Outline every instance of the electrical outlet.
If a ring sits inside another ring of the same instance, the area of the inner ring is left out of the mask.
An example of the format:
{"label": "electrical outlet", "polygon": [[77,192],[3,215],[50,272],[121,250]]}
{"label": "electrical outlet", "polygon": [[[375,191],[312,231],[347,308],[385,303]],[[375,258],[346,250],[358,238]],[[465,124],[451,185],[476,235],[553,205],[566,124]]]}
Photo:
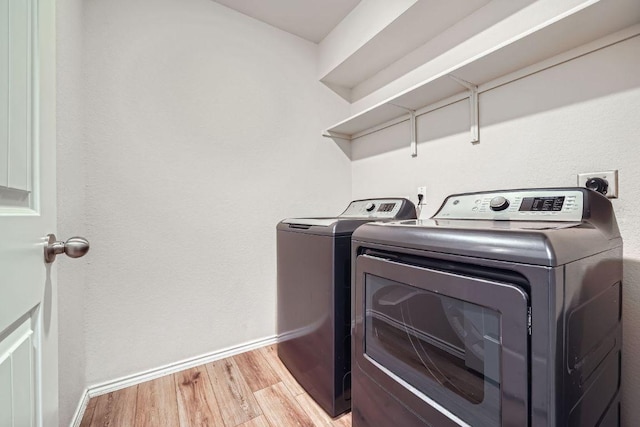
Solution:
{"label": "electrical outlet", "polygon": [[419,195],[423,195],[421,196],[426,197],[427,187],[425,186],[421,186],[417,188],[417,194]]}
{"label": "electrical outlet", "polygon": [[618,198],[618,170],[613,170],[611,171],[598,172],[586,173],[579,173],[577,176],[577,185],[580,187],[586,187],[587,180],[594,178],[599,178],[603,179],[607,182],[608,186],[607,191],[605,195],[609,198]]}

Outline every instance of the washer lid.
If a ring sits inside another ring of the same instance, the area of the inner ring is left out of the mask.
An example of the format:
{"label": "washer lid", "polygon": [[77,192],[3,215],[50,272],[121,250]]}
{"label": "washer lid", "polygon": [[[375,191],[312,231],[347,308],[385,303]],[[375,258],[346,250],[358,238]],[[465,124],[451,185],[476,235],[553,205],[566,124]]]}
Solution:
{"label": "washer lid", "polygon": [[288,224],[292,224],[304,226],[308,225],[309,226],[317,226],[328,227],[335,223],[335,222],[341,220],[338,218],[289,218],[282,220],[282,223]]}
{"label": "washer lid", "polygon": [[326,235],[332,236],[335,235],[351,235],[357,228],[363,224],[377,220],[374,218],[338,218],[290,218],[282,221],[277,225],[277,230],[282,231],[289,231],[309,234]]}
{"label": "washer lid", "polygon": [[411,201],[403,198],[377,198],[375,199],[365,199],[352,201],[344,212],[337,217],[293,218],[284,219],[277,226],[277,230],[300,232],[309,234],[332,235],[344,235],[351,234],[356,228],[365,223],[375,221],[385,221],[409,219],[416,219],[415,207]]}

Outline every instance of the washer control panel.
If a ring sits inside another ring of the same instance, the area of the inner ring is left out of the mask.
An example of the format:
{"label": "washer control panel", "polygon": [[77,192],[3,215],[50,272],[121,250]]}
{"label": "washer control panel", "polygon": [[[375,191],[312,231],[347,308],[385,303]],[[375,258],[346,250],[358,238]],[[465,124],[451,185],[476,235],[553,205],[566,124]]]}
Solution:
{"label": "washer control panel", "polygon": [[440,209],[432,218],[437,219],[514,220],[537,221],[568,221],[577,222],[582,220],[583,216],[584,196],[582,192],[577,190],[522,190],[464,194],[449,196],[445,201]]}
{"label": "washer control panel", "polygon": [[385,218],[395,218],[399,212],[404,202],[404,199],[369,199],[363,200],[352,201],[348,207],[339,217],[362,217]]}

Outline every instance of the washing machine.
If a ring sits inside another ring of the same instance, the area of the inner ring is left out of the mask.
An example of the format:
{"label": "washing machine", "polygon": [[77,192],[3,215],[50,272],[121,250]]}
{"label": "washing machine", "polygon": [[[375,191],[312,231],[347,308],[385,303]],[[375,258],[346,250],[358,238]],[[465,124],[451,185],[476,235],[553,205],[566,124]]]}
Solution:
{"label": "washing machine", "polygon": [[350,408],[350,322],[351,236],[354,230],[361,225],[373,221],[385,221],[416,218],[415,206],[409,200],[401,198],[353,200],[342,214],[329,218],[295,218],[282,220],[277,226],[277,314],[278,354],[283,363],[314,400],[330,415],[334,417]]}
{"label": "washing machine", "polygon": [[581,188],[558,188],[495,191],[450,195],[431,219],[362,225],[353,235],[352,419],[354,427],[417,426],[611,427],[620,425],[620,393],[622,329],[622,241],[610,201],[599,193]]}

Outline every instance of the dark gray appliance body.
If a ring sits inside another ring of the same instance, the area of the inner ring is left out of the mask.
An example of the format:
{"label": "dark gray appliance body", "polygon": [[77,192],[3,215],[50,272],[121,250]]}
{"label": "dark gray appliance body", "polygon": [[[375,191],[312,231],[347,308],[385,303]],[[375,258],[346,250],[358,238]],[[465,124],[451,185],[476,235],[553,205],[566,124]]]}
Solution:
{"label": "dark gray appliance body", "polygon": [[415,207],[409,200],[388,198],[353,201],[341,216],[333,218],[307,218],[282,220],[277,226],[277,309],[278,355],[296,379],[329,415],[335,416],[350,409],[351,396],[350,365],[350,323],[351,235],[356,228],[366,222],[416,218]]}
{"label": "dark gray appliance body", "polygon": [[[352,418],[354,427],[411,426],[597,426],[620,426],[622,242],[610,201],[589,189],[564,189],[514,190],[449,196],[432,219],[361,226],[353,235]],[[503,196],[511,201],[511,207],[493,211],[488,202]]]}

